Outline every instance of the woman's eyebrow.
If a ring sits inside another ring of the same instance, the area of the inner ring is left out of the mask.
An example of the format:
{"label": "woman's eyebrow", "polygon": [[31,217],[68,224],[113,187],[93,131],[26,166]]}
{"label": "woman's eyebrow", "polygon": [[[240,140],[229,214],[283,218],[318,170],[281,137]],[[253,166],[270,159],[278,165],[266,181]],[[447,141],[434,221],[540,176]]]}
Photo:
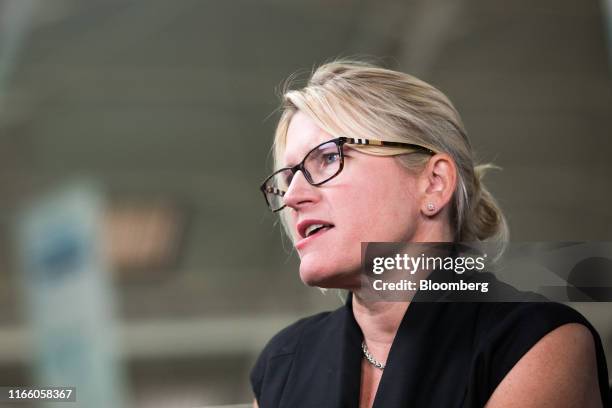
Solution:
{"label": "woman's eyebrow", "polygon": [[[320,145],[320,144],[325,143],[325,139],[324,141],[320,141],[312,145],[307,147],[303,153],[302,151],[300,157],[299,161],[293,161],[285,160],[283,161],[284,165],[281,168],[293,167],[294,166],[302,160],[304,159],[304,157],[314,149]],[[295,164],[288,164],[286,163],[291,162]]]}

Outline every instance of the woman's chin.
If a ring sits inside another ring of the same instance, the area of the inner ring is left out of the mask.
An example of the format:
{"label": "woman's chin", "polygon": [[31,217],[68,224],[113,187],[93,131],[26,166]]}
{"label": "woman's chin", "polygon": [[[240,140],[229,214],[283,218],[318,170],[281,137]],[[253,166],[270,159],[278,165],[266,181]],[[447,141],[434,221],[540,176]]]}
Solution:
{"label": "woman's chin", "polygon": [[313,287],[330,288],[330,277],[325,274],[321,273],[305,272],[300,271],[300,277],[302,281],[305,285]]}
{"label": "woman's chin", "polygon": [[300,277],[303,283],[309,286],[316,287],[325,288],[352,289],[359,284],[359,278],[358,273],[342,272],[335,270],[329,270],[325,268],[311,268],[301,265],[300,268]]}

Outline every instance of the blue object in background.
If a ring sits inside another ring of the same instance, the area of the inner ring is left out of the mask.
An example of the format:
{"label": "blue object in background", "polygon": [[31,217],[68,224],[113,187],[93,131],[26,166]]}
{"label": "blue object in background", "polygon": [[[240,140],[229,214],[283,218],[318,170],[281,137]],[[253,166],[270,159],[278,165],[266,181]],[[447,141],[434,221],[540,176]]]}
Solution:
{"label": "blue object in background", "polygon": [[[115,326],[113,315],[113,298],[109,270],[104,255],[102,231],[103,197],[93,184],[80,183],[41,198],[24,211],[19,220],[17,230],[22,270],[22,284],[24,291],[24,306],[27,311],[34,340],[34,360],[35,374],[39,386],[76,386],[77,406],[91,408],[124,407],[123,372],[118,360]],[[75,407],[75,403],[65,403],[66,407]],[[59,407],[65,404],[53,403]]]}

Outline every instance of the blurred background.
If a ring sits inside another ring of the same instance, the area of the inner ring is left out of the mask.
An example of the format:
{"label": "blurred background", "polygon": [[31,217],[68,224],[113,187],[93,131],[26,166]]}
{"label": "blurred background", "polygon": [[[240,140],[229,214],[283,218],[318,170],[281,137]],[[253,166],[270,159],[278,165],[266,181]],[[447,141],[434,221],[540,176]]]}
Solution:
{"label": "blurred background", "polygon": [[[285,78],[297,71],[308,72],[316,65],[337,56],[363,57],[418,76],[445,91],[461,112],[479,160],[498,164],[504,171],[491,173],[485,180],[508,216],[513,241],[612,240],[612,156],[611,3],[606,0],[310,0],[0,0],[0,385],[24,385],[61,378],[77,378],[81,406],[179,407],[245,403],[252,400],[247,374],[264,343],[281,328],[303,316],[342,305],[337,295],[305,287],[299,280],[296,257],[267,208],[257,186],[271,170],[270,146],[276,119],[277,90]],[[612,358],[612,316],[609,303],[575,304],[596,325],[604,340],[609,362]],[[97,396],[92,381],[105,393]]]}

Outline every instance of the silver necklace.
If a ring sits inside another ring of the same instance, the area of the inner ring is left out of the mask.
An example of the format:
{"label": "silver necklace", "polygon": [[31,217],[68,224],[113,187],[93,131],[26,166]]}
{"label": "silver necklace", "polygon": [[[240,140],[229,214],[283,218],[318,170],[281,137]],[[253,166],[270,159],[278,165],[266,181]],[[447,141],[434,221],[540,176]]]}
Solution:
{"label": "silver necklace", "polygon": [[384,371],[385,365],[376,360],[370,353],[365,343],[365,341],[362,341],[362,347],[363,353],[367,361],[371,364],[377,368]]}

